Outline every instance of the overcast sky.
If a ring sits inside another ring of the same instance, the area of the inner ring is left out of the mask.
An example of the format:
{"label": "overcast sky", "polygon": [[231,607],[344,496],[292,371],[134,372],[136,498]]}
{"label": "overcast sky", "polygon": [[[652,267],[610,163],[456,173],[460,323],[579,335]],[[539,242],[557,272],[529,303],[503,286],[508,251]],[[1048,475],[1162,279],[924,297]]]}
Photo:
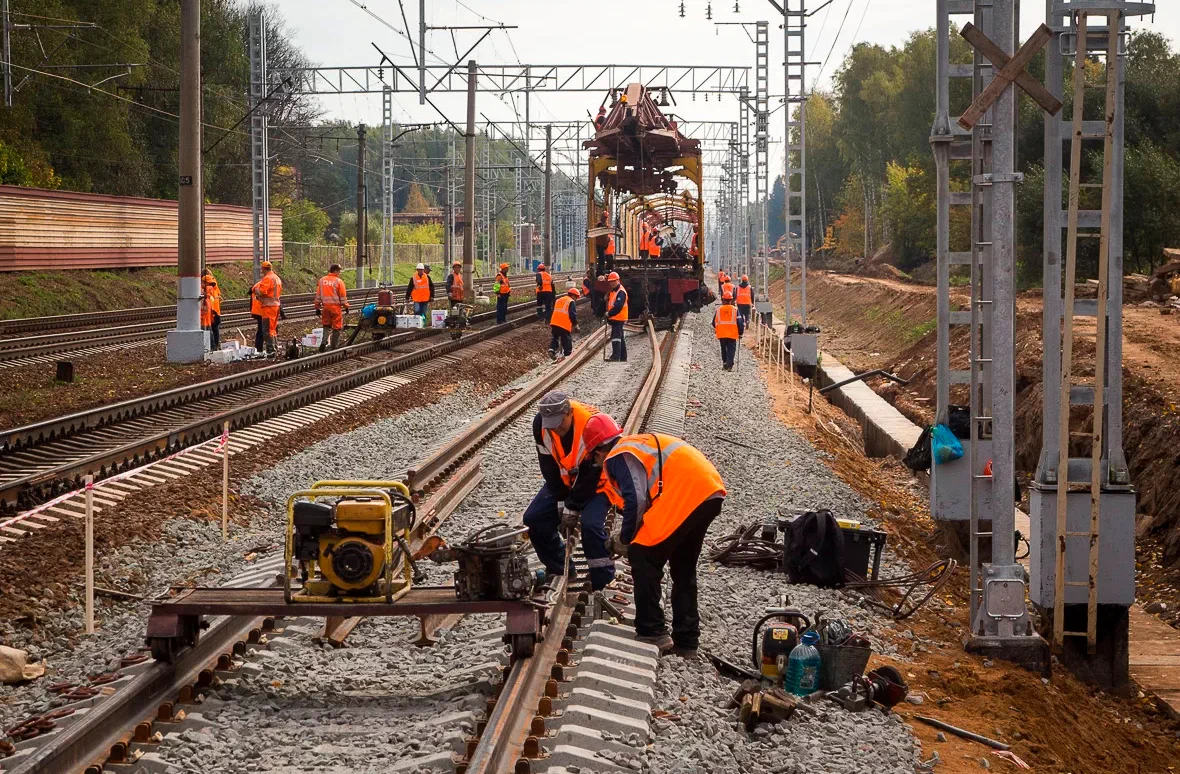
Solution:
{"label": "overcast sky", "polygon": [[[684,0],[686,18],[680,18],[678,0],[426,0],[426,20],[432,26],[494,24],[517,25],[518,30],[493,32],[470,57],[483,64],[677,64],[753,66],[754,47],[741,26],[715,26],[715,22],[770,21],[770,94],[781,96],[783,40],[775,10],[767,0],[738,0],[741,11],[734,13],[734,1],[713,0],[713,21],[706,20],[704,0]],[[399,31],[404,30],[398,0],[282,0],[279,6],[291,34],[313,62],[325,66],[376,65],[379,58],[372,42],[402,63],[411,65],[409,41],[357,5],[361,4]],[[824,89],[852,44],[863,41],[899,47],[911,32],[935,25],[934,0],[835,0],[809,19],[806,41],[809,61],[828,64],[810,68],[808,79]],[[598,106],[602,94],[551,94],[534,95],[531,111],[533,121],[578,119]],[[735,121],[738,112],[736,98],[696,100],[678,93],[676,112],[690,120]],[[348,96],[322,99],[322,105],[331,117],[380,124],[380,99]],[[469,30],[428,32],[428,61],[453,63],[481,33]],[[1159,0],[1157,16],[1133,19],[1133,27],[1156,29],[1174,41],[1180,40],[1180,10],[1172,0]],[[395,120],[410,122],[439,120],[432,108],[419,106],[415,94],[397,94],[394,106]],[[497,120],[514,118],[508,99],[481,93],[478,110]],[[1043,21],[1043,2],[1023,2],[1021,26],[1025,36]],[[437,105],[459,124],[465,115],[463,95],[435,95]],[[419,2],[403,0],[412,38],[417,41]],[[782,137],[782,111],[771,120],[772,137]],[[822,0],[808,0],[808,8],[820,7]]]}

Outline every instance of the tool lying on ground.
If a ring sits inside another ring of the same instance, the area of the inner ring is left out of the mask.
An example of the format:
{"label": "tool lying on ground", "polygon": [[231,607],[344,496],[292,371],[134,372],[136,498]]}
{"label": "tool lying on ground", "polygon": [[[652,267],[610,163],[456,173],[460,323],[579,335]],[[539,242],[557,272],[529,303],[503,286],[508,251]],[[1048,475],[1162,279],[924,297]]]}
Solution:
{"label": "tool lying on ground", "polygon": [[761,682],[754,680],[745,680],[731,699],[731,707],[737,707],[739,714],[739,722],[750,732],[761,722],[777,723],[787,720],[798,710],[812,714],[816,714],[816,709],[797,697],[776,686],[764,687]]}
{"label": "tool lying on ground", "polygon": [[[811,628],[811,620],[801,611],[783,606],[769,610],[757,622],[754,627],[751,648],[752,663],[764,678],[780,683],[783,678],[790,653],[799,643],[802,633]],[[782,619],[773,622],[763,630],[763,626],[774,619]],[[761,647],[759,647],[759,637],[761,633]]]}
{"label": "tool lying on ground", "polygon": [[[292,493],[287,502],[286,567],[298,562],[303,587],[296,592],[292,590],[290,573],[285,574],[285,598],[287,602],[393,601],[423,579],[415,565],[407,542],[416,514],[407,486],[399,481],[319,481],[308,490]],[[400,565],[399,578],[393,575]]]}
{"label": "tool lying on ground", "polygon": [[835,691],[828,693],[828,698],[834,701],[850,712],[858,712],[873,706],[880,706],[885,713],[903,700],[908,693],[908,687],[898,670],[889,666],[882,666],[872,671],[866,676],[854,678],[849,684]]}

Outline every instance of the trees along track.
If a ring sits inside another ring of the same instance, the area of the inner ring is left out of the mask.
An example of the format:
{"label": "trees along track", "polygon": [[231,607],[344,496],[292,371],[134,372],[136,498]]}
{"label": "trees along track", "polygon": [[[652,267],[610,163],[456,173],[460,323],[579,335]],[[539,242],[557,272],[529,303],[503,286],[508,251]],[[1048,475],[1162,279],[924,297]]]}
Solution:
{"label": "trees along track", "polygon": [[[0,504],[10,512],[76,487],[87,473],[100,479],[220,435],[225,422],[236,430],[423,364],[536,320],[532,304],[525,303],[509,308],[516,317],[507,323],[470,331],[457,341],[450,340],[374,362],[370,357],[417,340],[442,334],[446,329],[413,329],[381,339],[349,346],[131,400],[0,432]],[[13,527],[0,528],[0,544],[14,536]],[[491,312],[473,316],[473,322],[486,322],[496,314]],[[345,365],[347,372],[326,376]]]}
{"label": "trees along track", "polygon": [[[130,346],[158,343],[167,331],[174,327],[176,307],[172,305],[113,310],[0,321],[0,369],[53,362],[62,357],[79,357],[124,349]],[[249,299],[231,299],[223,301],[221,327],[223,332],[235,326],[255,326],[249,311]],[[284,312],[288,319],[315,318],[314,293],[284,295]],[[494,279],[485,278],[474,281],[476,293],[490,291]],[[509,283],[520,283],[523,287],[533,278],[533,274],[509,275]],[[442,295],[442,289],[436,286],[436,294]]]}
{"label": "trees along track", "polygon": [[[0,758],[0,767],[9,774],[53,774],[82,771],[91,774],[134,761],[137,744],[150,742],[155,734],[166,731],[182,706],[199,701],[199,694],[253,645],[262,642],[275,624],[273,619],[223,616],[212,620],[195,645],[169,663],[128,659],[115,680],[103,686],[106,692],[60,707],[42,718],[43,733],[17,743],[11,758]],[[570,626],[580,622],[588,594],[562,584],[553,598],[543,638],[531,656],[516,659],[506,673],[478,739],[469,740],[467,759],[456,762],[457,772],[530,772],[530,760],[543,756],[539,741],[557,684],[554,678],[570,660],[572,645]],[[537,400],[600,352],[607,340],[607,328],[601,327],[578,344],[571,356],[486,412],[406,472],[405,478],[420,503],[410,542],[412,550],[420,548],[483,477],[478,450]],[[667,392],[678,396],[681,423],[688,368],[668,370],[678,331],[668,332],[658,346],[654,329],[648,323],[646,332],[652,344],[653,363],[624,425],[629,432],[642,426],[646,417],[659,417],[661,384],[668,383]],[[231,585],[253,588],[281,587],[283,556],[279,553],[260,559],[249,572],[231,581]],[[430,623],[422,621],[424,637]]]}

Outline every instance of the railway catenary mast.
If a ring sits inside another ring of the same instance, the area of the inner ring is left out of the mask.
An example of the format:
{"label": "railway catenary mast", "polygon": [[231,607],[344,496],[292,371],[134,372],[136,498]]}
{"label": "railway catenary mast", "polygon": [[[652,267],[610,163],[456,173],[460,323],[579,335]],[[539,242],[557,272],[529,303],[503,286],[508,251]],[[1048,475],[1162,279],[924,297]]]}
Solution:
{"label": "railway catenary mast", "polygon": [[[675,122],[663,113],[646,86],[634,82],[617,95],[594,137],[583,145],[589,151],[587,213],[587,256],[597,256],[596,243],[612,233],[616,240],[616,255],[597,260],[596,275],[618,271],[629,293],[631,316],[649,312],[653,317],[669,319],[712,302],[712,295],[703,281],[704,253],[703,171],[700,141],[683,136]],[[657,260],[641,256],[638,249],[641,221],[666,237],[666,244]],[[688,186],[681,191],[676,178],[682,178],[696,188],[695,195]],[[605,211],[610,226],[595,228]],[[698,255],[692,255],[693,234],[698,235]],[[677,234],[675,223],[689,224],[689,228]]]}

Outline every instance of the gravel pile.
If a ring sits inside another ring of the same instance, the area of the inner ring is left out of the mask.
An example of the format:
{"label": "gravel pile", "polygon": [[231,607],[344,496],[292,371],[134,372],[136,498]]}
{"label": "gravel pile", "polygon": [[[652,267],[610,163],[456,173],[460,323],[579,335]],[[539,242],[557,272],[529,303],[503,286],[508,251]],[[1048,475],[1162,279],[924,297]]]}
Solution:
{"label": "gravel pile", "polygon": [[[644,761],[644,770],[660,774],[730,771],[785,774],[795,772],[912,772],[917,753],[914,740],[899,718],[872,712],[849,714],[832,705],[817,718],[797,716],[777,726],[762,725],[752,734],[737,729],[736,712],[727,706],[737,684],[719,677],[707,659],[686,660],[671,655],[662,660],[656,688],[657,707],[681,717],[678,722],[654,720],[656,738]],[[826,508],[838,516],[865,520],[866,503],[823,464],[808,441],[777,421],[753,356],[743,350],[734,372],[722,372],[719,351],[710,327],[711,310],[688,317],[696,336],[689,392],[690,414],[686,421],[686,439],[702,450],[719,469],[729,493],[722,513],[712,527],[706,545],[741,525],[776,515],[780,509],[788,512]],[[862,607],[854,594],[787,583],[785,575],[776,572],[717,566],[702,558],[699,575],[703,649],[748,666],[753,626],[768,606],[778,606],[782,593],[813,619],[821,610],[827,618],[840,617],[868,636],[879,653],[893,651],[876,635],[892,623]]]}

